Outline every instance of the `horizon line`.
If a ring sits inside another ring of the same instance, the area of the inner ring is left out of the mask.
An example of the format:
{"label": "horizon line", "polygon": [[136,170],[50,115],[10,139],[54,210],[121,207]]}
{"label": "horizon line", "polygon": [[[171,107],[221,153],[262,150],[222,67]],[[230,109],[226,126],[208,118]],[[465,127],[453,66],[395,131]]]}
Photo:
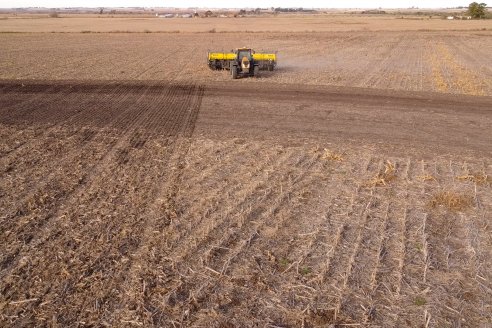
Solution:
{"label": "horizon line", "polygon": [[300,8],[314,10],[339,10],[372,9],[460,9],[467,8],[467,6],[441,7],[385,7],[381,6],[375,7],[301,7],[301,6],[274,7],[206,7],[195,6],[189,7],[170,7],[148,6],[99,6],[95,7],[77,6],[52,7],[36,6],[21,6],[19,7],[0,7],[0,9],[58,9],[62,8],[66,9],[75,8],[87,9],[112,8],[143,8],[154,9],[158,8],[163,9],[249,9],[258,8],[262,9],[277,8],[293,8],[291,9]]}

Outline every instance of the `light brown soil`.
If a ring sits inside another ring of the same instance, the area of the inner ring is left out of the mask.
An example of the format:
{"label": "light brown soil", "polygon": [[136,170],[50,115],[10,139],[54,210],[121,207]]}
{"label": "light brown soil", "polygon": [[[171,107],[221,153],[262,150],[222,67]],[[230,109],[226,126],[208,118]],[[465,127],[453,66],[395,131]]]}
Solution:
{"label": "light brown soil", "polygon": [[[206,47],[227,47],[236,40],[233,35],[205,34],[1,34],[0,64],[0,326],[11,327],[343,327],[349,325],[368,327],[488,327],[492,319],[492,232],[489,220],[492,208],[492,104],[489,61],[492,43],[488,32],[379,32],[344,32],[313,35],[276,33],[241,34],[257,48],[277,47],[282,53],[279,70],[258,79],[231,80],[226,72],[210,72],[203,61]],[[300,59],[304,51],[320,67],[319,71]]]}
{"label": "light brown soil", "polygon": [[243,79],[235,82],[240,83],[269,85],[275,83],[323,85],[470,94],[475,95],[492,95],[492,69],[488,63],[492,61],[492,34],[488,32],[342,32],[338,33],[266,33],[153,34],[6,34],[0,35],[3,50],[0,54],[0,79],[36,79],[145,80],[199,82],[208,86],[221,81],[230,82],[231,78],[227,72],[212,71],[205,65],[207,50],[229,50],[234,47],[248,45],[257,50],[278,51],[278,69],[274,72],[263,72],[260,79]]}
{"label": "light brown soil", "polygon": [[132,15],[128,17],[83,17],[83,15],[64,15],[60,18],[49,18],[47,14],[34,17],[12,17],[0,21],[0,32],[122,32],[209,32],[212,28],[217,32],[279,32],[323,32],[346,31],[416,31],[433,30],[437,31],[448,30],[473,30],[492,29],[492,20],[445,20],[437,16],[430,20],[427,16],[421,17],[404,17],[395,15],[379,16],[349,15],[330,14],[326,15],[289,15],[235,18],[200,18],[196,19],[180,18],[165,19],[156,17],[138,17],[138,15]]}

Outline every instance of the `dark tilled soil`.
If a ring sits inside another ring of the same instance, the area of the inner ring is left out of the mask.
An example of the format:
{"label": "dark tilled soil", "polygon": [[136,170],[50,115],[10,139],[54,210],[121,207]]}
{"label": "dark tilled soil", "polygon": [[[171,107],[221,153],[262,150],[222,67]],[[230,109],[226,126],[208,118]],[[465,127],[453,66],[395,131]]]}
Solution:
{"label": "dark tilled soil", "polygon": [[[356,88],[274,85],[270,86],[217,83],[207,87],[185,83],[173,84],[158,82],[53,82],[3,81],[0,85],[1,92],[0,124],[66,124],[72,126],[108,127],[121,129],[140,128],[147,132],[172,135],[183,128],[180,123],[190,110],[190,102],[200,102],[201,107],[197,122],[197,134],[222,138],[236,137],[320,139],[368,144],[386,144],[401,148],[424,148],[441,153],[461,151],[473,151],[489,155],[492,150],[492,134],[488,132],[492,126],[492,97],[482,96],[447,95],[432,93],[376,90]],[[196,119],[197,112],[191,115]]]}

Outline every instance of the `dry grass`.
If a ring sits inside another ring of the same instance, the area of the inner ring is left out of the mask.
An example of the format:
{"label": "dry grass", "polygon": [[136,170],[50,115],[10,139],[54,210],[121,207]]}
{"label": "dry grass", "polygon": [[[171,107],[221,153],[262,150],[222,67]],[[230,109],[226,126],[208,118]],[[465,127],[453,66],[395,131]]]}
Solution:
{"label": "dry grass", "polygon": [[417,178],[422,181],[425,182],[427,182],[432,181],[437,182],[437,179],[433,176],[429,174],[425,174],[425,175],[418,176]]}
{"label": "dry grass", "polygon": [[489,176],[483,173],[471,173],[469,174],[456,177],[457,180],[462,181],[467,181],[472,182],[478,185],[490,185],[492,182],[492,178]]}
{"label": "dry grass", "polygon": [[473,198],[468,195],[462,194],[452,191],[442,191],[435,194],[429,202],[429,206],[432,208],[436,208],[443,207],[449,210],[458,212],[459,211],[463,211],[468,209],[473,206]]}
{"label": "dry grass", "polygon": [[489,82],[478,72],[473,71],[470,66],[465,65],[450,47],[451,46],[442,41],[436,44],[431,41],[430,46],[429,58],[432,71],[432,77],[435,88],[441,92],[457,92],[466,94],[482,96],[487,94],[487,85]]}
{"label": "dry grass", "polygon": [[396,168],[394,164],[388,160],[385,164],[383,169],[374,177],[365,184],[365,186],[370,187],[376,187],[387,186],[388,184],[396,179]]}
{"label": "dry grass", "polygon": [[321,158],[325,160],[336,161],[343,161],[344,159],[342,155],[342,154],[335,152],[325,148],[323,151],[322,157]]}

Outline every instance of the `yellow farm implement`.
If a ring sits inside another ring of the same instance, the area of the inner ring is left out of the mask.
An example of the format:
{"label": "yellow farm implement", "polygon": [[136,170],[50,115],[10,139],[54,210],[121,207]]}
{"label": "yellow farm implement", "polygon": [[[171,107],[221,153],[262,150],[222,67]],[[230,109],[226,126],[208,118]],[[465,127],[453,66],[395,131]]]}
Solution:
{"label": "yellow farm implement", "polygon": [[264,70],[273,71],[277,64],[277,57],[276,53],[257,53],[253,50],[249,48],[241,48],[228,52],[208,52],[208,64],[211,69],[214,70],[226,69],[231,71],[231,75],[235,79],[241,76],[258,76],[260,70]]}

